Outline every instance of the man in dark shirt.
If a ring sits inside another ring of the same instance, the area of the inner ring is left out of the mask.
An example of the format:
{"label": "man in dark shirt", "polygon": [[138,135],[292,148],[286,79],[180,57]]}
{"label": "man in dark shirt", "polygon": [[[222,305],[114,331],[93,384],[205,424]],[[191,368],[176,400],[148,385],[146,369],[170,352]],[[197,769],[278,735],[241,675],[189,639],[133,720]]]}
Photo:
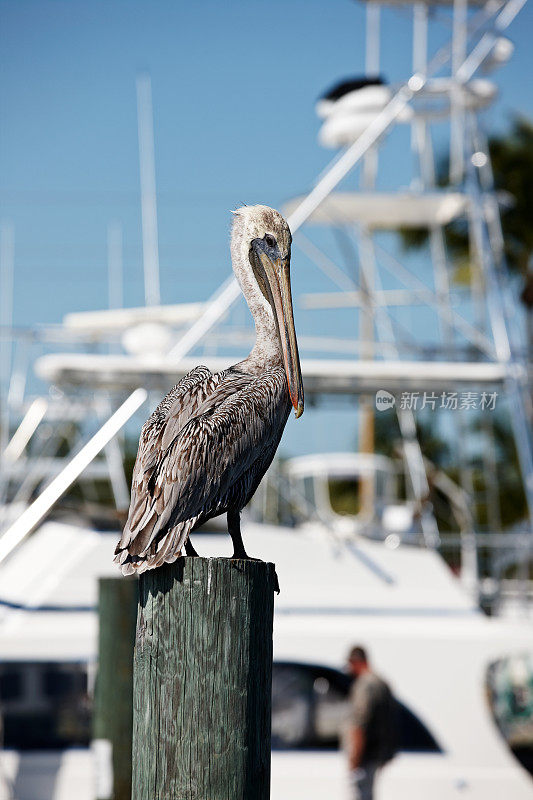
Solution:
{"label": "man in dark shirt", "polygon": [[349,655],[348,662],[349,670],[355,679],[350,696],[350,713],[347,739],[349,764],[353,789],[352,800],[372,800],[374,780],[377,770],[393,757],[395,749],[395,703],[388,685],[371,670],[365,650],[361,647],[353,647]]}

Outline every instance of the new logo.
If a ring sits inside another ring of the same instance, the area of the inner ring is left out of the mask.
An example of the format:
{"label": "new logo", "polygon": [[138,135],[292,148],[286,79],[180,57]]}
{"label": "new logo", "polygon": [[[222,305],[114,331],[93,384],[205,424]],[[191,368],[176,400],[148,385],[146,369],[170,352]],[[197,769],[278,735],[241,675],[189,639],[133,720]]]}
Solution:
{"label": "new logo", "polygon": [[375,403],[377,411],[385,411],[392,408],[395,404],[395,397],[387,391],[383,390],[379,390],[376,394],[375,399]]}

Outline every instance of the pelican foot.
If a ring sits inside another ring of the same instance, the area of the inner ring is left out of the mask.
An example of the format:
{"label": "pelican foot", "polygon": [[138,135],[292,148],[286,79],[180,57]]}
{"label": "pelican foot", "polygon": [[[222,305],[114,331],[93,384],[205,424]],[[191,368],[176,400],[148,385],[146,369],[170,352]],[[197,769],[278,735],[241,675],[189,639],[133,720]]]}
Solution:
{"label": "pelican foot", "polygon": [[234,551],[233,555],[231,556],[231,560],[241,560],[258,561],[262,561],[262,559],[250,557],[244,550],[242,551]]}
{"label": "pelican foot", "polygon": [[[230,560],[243,560],[259,562],[263,562],[263,560],[258,558],[249,557],[243,550],[243,554],[239,553],[239,554],[234,553]],[[280,592],[280,589],[278,577],[276,571],[274,571],[274,590],[279,596]]]}

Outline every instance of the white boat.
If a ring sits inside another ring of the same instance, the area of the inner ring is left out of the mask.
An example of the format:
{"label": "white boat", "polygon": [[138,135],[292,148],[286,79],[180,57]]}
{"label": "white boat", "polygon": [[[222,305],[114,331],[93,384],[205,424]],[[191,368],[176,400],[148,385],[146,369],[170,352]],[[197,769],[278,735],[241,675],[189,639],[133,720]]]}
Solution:
{"label": "white boat", "polygon": [[[272,758],[272,800],[346,797],[347,777],[343,753],[332,748],[346,711],[347,678],[340,673],[349,647],[358,642],[367,647],[376,670],[390,682],[410,721],[405,748],[382,772],[377,797],[382,800],[427,798],[429,792],[438,800],[463,796],[495,800],[505,792],[515,800],[532,797],[532,781],[509,750],[494,721],[487,700],[488,669],[501,658],[533,652],[533,631],[527,624],[486,618],[466,595],[459,582],[435,551],[400,543],[398,536],[387,544],[311,521],[294,528],[259,524],[248,520],[243,528],[248,550],[255,556],[275,561],[282,593],[275,600],[273,737],[278,746]],[[14,687],[14,697],[4,701],[5,719],[39,709],[53,713],[54,675],[85,676],[78,698],[91,691],[97,652],[96,578],[116,573],[111,559],[116,535],[48,521],[0,567],[0,624],[1,680]],[[86,747],[43,752],[3,751],[0,775],[9,776],[17,788],[16,800],[93,800],[96,776],[91,750]],[[231,542],[225,534],[195,534],[195,544],[202,556],[230,555]],[[303,475],[301,461],[292,468]],[[13,797],[5,786],[1,798]],[[31,775],[42,774],[37,786]]]}

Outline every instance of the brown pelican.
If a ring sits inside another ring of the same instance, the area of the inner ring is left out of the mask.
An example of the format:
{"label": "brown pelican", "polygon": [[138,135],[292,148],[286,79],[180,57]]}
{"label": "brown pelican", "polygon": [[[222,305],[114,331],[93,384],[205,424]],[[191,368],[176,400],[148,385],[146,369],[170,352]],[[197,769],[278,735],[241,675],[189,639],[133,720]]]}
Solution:
{"label": "brown pelican", "polygon": [[229,533],[233,541],[234,558],[247,558],[240,531],[240,512],[254,494],[276,451],[292,405],[298,418],[303,413],[304,395],[293,316],[290,282],[291,233],[285,219],[276,210],[258,205],[237,209],[232,227],[231,252],[233,269],[255,321],[256,342],[249,356],[232,367],[214,374],[203,366],[196,367],[181,380],[162,401],[142,429],[133,476],[131,501],[127,523],[114,555],[124,574],[138,573],[178,559],[184,546],[187,555],[197,555],[189,540],[190,532],[214,516],[226,513]]}

